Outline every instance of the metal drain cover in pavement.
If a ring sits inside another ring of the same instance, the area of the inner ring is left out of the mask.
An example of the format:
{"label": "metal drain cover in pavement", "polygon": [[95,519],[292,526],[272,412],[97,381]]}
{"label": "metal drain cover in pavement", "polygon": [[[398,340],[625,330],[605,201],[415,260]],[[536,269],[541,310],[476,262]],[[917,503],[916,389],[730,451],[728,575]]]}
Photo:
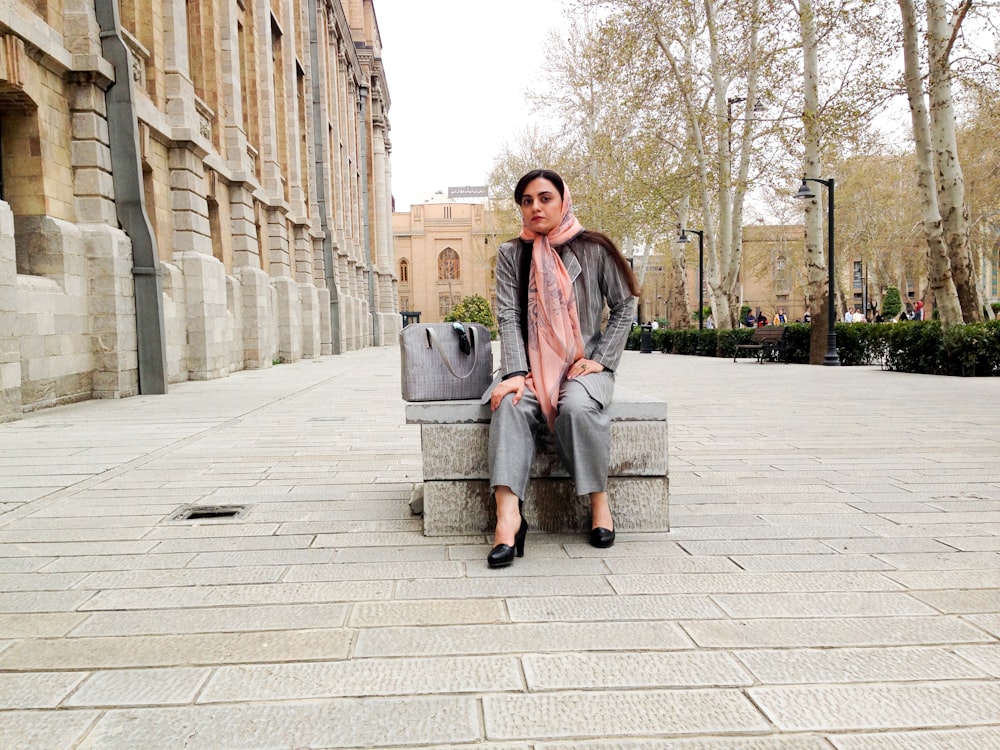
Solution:
{"label": "metal drain cover in pavement", "polygon": [[225,520],[239,518],[246,510],[248,506],[238,505],[227,505],[225,506],[190,506],[182,509],[171,517],[170,521],[201,520]]}

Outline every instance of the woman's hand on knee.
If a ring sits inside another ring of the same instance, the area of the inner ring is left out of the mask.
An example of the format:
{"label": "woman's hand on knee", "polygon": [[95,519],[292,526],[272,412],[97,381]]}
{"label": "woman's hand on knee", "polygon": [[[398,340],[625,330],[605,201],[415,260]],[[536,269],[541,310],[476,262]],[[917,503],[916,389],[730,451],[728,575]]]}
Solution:
{"label": "woman's hand on knee", "polygon": [[573,363],[567,373],[567,379],[573,379],[590,374],[598,373],[604,371],[604,365],[594,360],[582,358]]}
{"label": "woman's hand on knee", "polygon": [[499,382],[492,391],[490,401],[491,411],[496,411],[503,399],[509,394],[513,394],[512,402],[515,406],[523,397],[525,386],[525,377],[518,375]]}

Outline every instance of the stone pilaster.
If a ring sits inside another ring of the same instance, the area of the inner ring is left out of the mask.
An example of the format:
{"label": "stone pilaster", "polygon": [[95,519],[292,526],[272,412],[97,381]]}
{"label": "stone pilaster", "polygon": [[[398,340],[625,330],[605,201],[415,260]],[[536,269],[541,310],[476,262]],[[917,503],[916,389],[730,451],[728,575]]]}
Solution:
{"label": "stone pilaster", "polygon": [[90,335],[93,358],[93,398],[118,398],[136,395],[138,391],[138,350],[135,291],[131,270],[133,263],[131,242],[121,230],[108,226],[89,224],[81,227],[89,269],[89,292]]}
{"label": "stone pilaster", "polygon": [[320,355],[329,355],[333,353],[333,325],[331,306],[331,294],[329,289],[325,288],[317,288],[317,302],[319,314]]}
{"label": "stone pilaster", "polygon": [[225,331],[226,335],[228,371],[232,372],[244,369],[243,344],[243,299],[239,281],[235,276],[225,275],[227,303],[227,311]]}
{"label": "stone pilaster", "polygon": [[168,370],[168,382],[173,383],[188,380],[188,346],[186,328],[186,302],[184,278],[181,269],[170,263],[161,263],[163,294],[163,308]]}
{"label": "stone pilaster", "polygon": [[271,283],[277,292],[278,354],[282,362],[294,362],[302,359],[303,354],[302,333],[302,306],[299,285],[290,278],[286,277],[272,278]]}
{"label": "stone pilaster", "polygon": [[17,329],[17,284],[15,238],[13,215],[8,204],[0,200],[0,422],[20,419],[22,414],[21,369],[19,346],[15,333]]}
{"label": "stone pilaster", "polygon": [[193,380],[204,380],[217,378],[228,374],[226,331],[225,323],[228,311],[225,269],[221,263],[213,257],[199,252],[188,251],[174,253],[174,261],[181,269],[184,279],[188,350],[188,377]]}
{"label": "stone pilaster", "polygon": [[[321,350],[321,333],[320,318],[324,311],[320,308],[317,287],[311,283],[299,283],[299,292],[301,304],[302,357],[307,358],[314,358],[320,356]],[[329,309],[325,313],[329,318]]]}
{"label": "stone pilaster", "polygon": [[239,282],[242,299],[242,334],[244,367],[251,369],[258,369],[270,367],[277,354],[276,340],[273,334],[275,316],[271,300],[272,289],[268,275],[257,268],[241,267],[233,270]]}

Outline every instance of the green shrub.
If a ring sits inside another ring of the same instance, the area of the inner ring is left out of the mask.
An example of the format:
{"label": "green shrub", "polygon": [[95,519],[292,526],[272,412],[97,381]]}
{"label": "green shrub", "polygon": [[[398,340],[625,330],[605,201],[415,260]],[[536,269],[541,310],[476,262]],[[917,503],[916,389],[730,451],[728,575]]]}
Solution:
{"label": "green shrub", "polygon": [[479,295],[472,295],[462,299],[444,318],[444,322],[471,322],[483,324],[490,332],[492,339],[498,337],[494,318],[487,300]]}
{"label": "green shrub", "polygon": [[717,352],[719,357],[731,358],[735,357],[736,347],[739,344],[749,343],[752,337],[754,329],[742,327],[741,328],[720,330],[717,331]]}
{"label": "green shrub", "polygon": [[793,323],[786,326],[785,343],[786,347],[785,358],[788,363],[809,364],[810,334],[811,328],[809,324],[799,323]]}
{"label": "green shrub", "polygon": [[895,318],[899,314],[902,309],[902,301],[898,288],[890,286],[886,290],[882,305],[882,314],[885,319]]}

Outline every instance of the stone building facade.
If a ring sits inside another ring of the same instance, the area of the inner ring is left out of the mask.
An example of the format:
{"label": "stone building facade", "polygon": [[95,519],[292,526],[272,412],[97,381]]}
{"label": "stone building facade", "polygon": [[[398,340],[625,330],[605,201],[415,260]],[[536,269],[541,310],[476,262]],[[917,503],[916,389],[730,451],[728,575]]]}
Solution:
{"label": "stone building facade", "polygon": [[393,230],[399,311],[420,312],[420,323],[441,322],[451,309],[466,296],[478,295],[488,300],[492,311],[496,313],[495,288],[496,253],[498,245],[510,238],[515,233],[502,234],[493,211],[484,203],[430,202],[411,206],[409,212],[393,213]]}
{"label": "stone building facade", "polygon": [[400,325],[393,279],[389,99],[373,0],[0,0],[0,331],[0,420],[16,419],[25,411],[76,400],[164,392],[170,382],[223,377],[230,372],[396,342]]}

